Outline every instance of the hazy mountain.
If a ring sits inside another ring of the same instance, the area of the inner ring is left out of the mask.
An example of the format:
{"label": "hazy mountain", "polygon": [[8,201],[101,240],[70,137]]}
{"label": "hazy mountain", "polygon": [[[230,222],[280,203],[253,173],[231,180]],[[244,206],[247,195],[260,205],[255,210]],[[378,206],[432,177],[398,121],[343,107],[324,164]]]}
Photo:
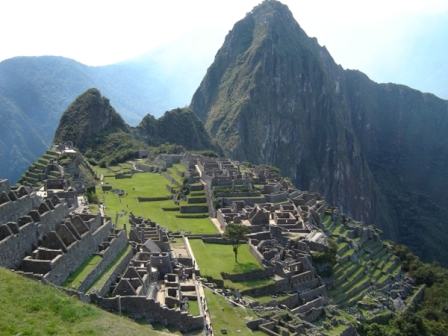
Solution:
{"label": "hazy mountain", "polygon": [[192,89],[188,92],[180,88],[181,81],[173,75],[166,79],[164,73],[165,69],[156,64],[156,56],[148,55],[139,59],[108,66],[90,67],[66,58],[49,56],[41,57],[18,57],[0,62],[0,114],[2,134],[0,142],[0,175],[15,181],[32,161],[43,153],[50,143],[62,113],[75,98],[90,87],[97,87],[111,100],[111,104],[120,112],[128,123],[136,125],[147,112],[159,116],[165,111],[181,104],[186,104],[191,96]]}
{"label": "hazy mountain", "polygon": [[302,30],[286,6],[276,1],[269,0],[256,7],[230,31],[192,100],[191,107],[204,122],[207,130],[229,156],[237,159],[276,165],[302,189],[320,191],[330,201],[358,219],[375,223],[383,229],[386,236],[411,246],[419,255],[447,263],[448,257],[445,242],[448,238],[448,177],[446,168],[448,161],[448,102],[429,94],[425,94],[400,85],[375,83],[360,72],[345,70],[334,61],[328,51]]}

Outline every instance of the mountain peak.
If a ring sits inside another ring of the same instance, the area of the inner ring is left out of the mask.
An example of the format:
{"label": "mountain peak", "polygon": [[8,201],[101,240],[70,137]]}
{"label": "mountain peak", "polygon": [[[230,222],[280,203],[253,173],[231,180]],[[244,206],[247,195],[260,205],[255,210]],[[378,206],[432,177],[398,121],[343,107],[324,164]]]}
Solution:
{"label": "mountain peak", "polygon": [[249,15],[260,16],[272,16],[276,15],[289,16],[292,18],[292,14],[287,5],[284,4],[279,1],[275,0],[265,0],[253,8],[251,12],[249,12]]}
{"label": "mountain peak", "polygon": [[100,91],[92,87],[76,98],[76,99],[67,109],[63,114],[56,132],[54,142],[71,142],[83,152],[93,140],[99,135],[106,133],[110,133],[118,131],[125,131],[129,128],[118,113],[114,109],[107,98],[102,96]]}
{"label": "mountain peak", "polygon": [[183,146],[188,149],[204,150],[207,149],[214,149],[211,140],[202,123],[190,108],[177,108],[166,112],[163,116],[158,119],[149,114],[145,117],[137,128],[137,132],[146,143],[153,145],[159,145],[166,143],[178,144]]}

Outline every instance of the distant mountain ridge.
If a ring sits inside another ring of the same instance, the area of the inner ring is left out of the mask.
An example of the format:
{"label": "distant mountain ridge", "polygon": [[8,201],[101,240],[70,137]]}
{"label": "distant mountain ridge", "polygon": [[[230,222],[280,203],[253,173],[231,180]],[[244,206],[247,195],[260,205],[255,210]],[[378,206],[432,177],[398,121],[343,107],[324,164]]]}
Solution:
{"label": "distant mountain ridge", "polygon": [[275,0],[266,0],[255,8],[230,31],[191,102],[191,108],[204,122],[207,130],[222,148],[226,155],[236,159],[276,165],[301,189],[319,191],[329,200],[357,219],[376,224],[384,230],[386,236],[406,244],[426,259],[436,259],[446,264],[448,260],[445,242],[448,238],[448,177],[445,170],[448,165],[448,102],[429,94],[425,94],[401,85],[375,83],[359,71],[345,70],[335,63],[329,52],[301,29],[286,6]]}
{"label": "distant mountain ridge", "polygon": [[0,114],[2,135],[0,139],[0,174],[14,182],[32,161],[42,154],[50,144],[62,113],[75,98],[89,88],[97,87],[111,100],[111,104],[121,113],[126,121],[135,126],[147,112],[158,116],[168,109],[179,105],[179,100],[187,102],[190,97],[186,94],[182,100],[183,91],[178,88],[179,82],[176,78],[165,79],[163,74],[149,56],[142,59],[105,66],[95,67],[88,66],[67,58],[50,56],[40,57],[17,57],[0,62]]}
{"label": "distant mountain ridge", "polygon": [[61,118],[53,140],[55,144],[70,142],[73,145],[89,158],[94,160],[98,163],[114,164],[134,157],[139,150],[143,150],[150,146],[156,147],[165,144],[178,145],[190,150],[214,150],[214,146],[200,119],[189,108],[178,108],[167,112],[158,119],[149,114],[145,116],[137,127],[132,127],[128,125],[110,104],[109,100],[97,89],[91,88],[76,98],[63,114]]}

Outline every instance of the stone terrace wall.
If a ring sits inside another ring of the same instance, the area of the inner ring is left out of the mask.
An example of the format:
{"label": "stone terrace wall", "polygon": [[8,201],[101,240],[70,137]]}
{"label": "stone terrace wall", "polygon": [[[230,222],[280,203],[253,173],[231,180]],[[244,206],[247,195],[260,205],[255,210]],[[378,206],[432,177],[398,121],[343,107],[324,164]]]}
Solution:
{"label": "stone terrace wall", "polygon": [[114,260],[119,253],[127,246],[128,242],[127,237],[125,231],[120,231],[117,237],[112,240],[109,247],[103,252],[101,262],[94,268],[81,284],[78,291],[85,292],[94,282],[106,269]]}
{"label": "stone terrace wall", "polygon": [[221,272],[222,278],[230,280],[236,282],[246,281],[250,281],[260,279],[265,279],[273,276],[274,274],[274,267],[270,267],[262,270],[255,270],[250,272],[239,274],[231,274],[223,272]]}
{"label": "stone terrace wall", "polygon": [[40,219],[38,223],[38,228],[39,238],[45,235],[49,232],[55,230],[57,224],[60,224],[65,218],[69,214],[70,210],[65,203],[58,203],[53,209],[46,212],[40,215]]}
{"label": "stone terrace wall", "polygon": [[261,296],[274,294],[278,293],[287,292],[290,290],[288,279],[282,279],[277,281],[273,284],[261,287],[258,287],[242,291],[241,293],[242,295],[257,296]]}
{"label": "stone terrace wall", "polygon": [[52,267],[52,269],[49,273],[45,275],[45,279],[57,285],[61,285],[67,278],[74,271],[90,256],[97,251],[99,244],[108,237],[112,229],[112,223],[109,221],[100,227],[94,232],[84,237],[82,240],[78,241],[73,245],[69,247],[67,252],[62,257],[58,259]]}
{"label": "stone terrace wall", "polygon": [[35,245],[37,245],[38,239],[38,234],[37,225],[34,221],[26,224],[19,228],[18,224],[15,224],[16,229],[18,229],[18,233],[13,234],[0,241],[0,266],[8,268],[16,268],[21,264],[22,260],[27,253],[31,253]]}
{"label": "stone terrace wall", "polygon": [[38,206],[42,201],[39,197],[34,194],[26,195],[21,197],[14,201],[7,202],[0,205],[0,223],[5,223],[9,221],[16,221],[20,217],[30,212],[33,208]]}
{"label": "stone terrace wall", "polygon": [[109,278],[104,284],[102,288],[98,291],[97,295],[102,296],[106,296],[109,291],[112,284],[117,278],[120,275],[125,271],[128,265],[134,254],[133,253],[132,248],[119,264],[118,264],[113,272]]}
{"label": "stone terrace wall", "polygon": [[192,316],[184,312],[163,307],[158,303],[151,299],[141,296],[124,296],[122,297],[105,298],[99,297],[92,297],[92,302],[109,311],[123,313],[137,320],[145,320],[154,323],[160,323],[163,325],[168,326],[168,325],[180,330],[181,332],[185,332],[202,329],[204,325],[204,321],[202,316]]}
{"label": "stone terrace wall", "polygon": [[194,205],[190,205],[186,206],[180,206],[180,212],[183,213],[204,213],[209,211],[208,206]]}
{"label": "stone terrace wall", "polygon": [[8,180],[4,179],[5,180],[0,180],[0,193],[3,192],[9,191],[10,188]]}
{"label": "stone terrace wall", "polygon": [[8,268],[15,268],[19,266],[26,254],[31,253],[38,244],[39,239],[50,231],[54,230],[56,225],[62,222],[69,211],[68,207],[62,203],[54,205],[54,209],[50,210],[39,216],[39,221],[36,222],[32,221],[22,226],[17,225],[17,223],[9,223],[10,231],[12,226],[17,232],[13,232],[7,237],[0,241],[0,266]]}

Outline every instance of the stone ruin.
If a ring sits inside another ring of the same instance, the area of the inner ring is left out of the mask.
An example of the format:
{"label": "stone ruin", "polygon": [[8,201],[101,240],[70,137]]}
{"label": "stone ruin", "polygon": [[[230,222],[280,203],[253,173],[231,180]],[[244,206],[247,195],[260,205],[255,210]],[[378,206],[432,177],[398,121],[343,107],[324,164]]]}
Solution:
{"label": "stone ruin", "polygon": [[[289,307],[287,316],[262,321],[257,328],[271,335],[276,335],[275,329],[282,335],[288,330],[289,334],[293,335],[308,328],[305,324],[314,322],[321,317],[328,302],[326,287],[313,266],[311,255],[311,251],[322,251],[328,248],[327,237],[321,228],[321,218],[327,206],[325,202],[319,194],[297,190],[277,173],[268,167],[242,168],[238,162],[211,158],[196,157],[194,165],[190,163],[199,173],[200,179],[206,190],[213,191],[207,195],[222,205],[216,211],[216,219],[223,232],[228,224],[245,225],[249,230],[247,237],[251,252],[264,267],[263,271],[252,272],[256,278],[274,278],[275,284],[242,291],[241,295],[258,296],[287,293],[291,294],[284,302]],[[223,274],[224,278],[236,280],[234,276]],[[243,274],[247,281],[253,274]],[[245,280],[241,274],[237,280]]]}
{"label": "stone ruin", "polygon": [[15,189],[9,187],[6,183],[2,183],[2,198],[3,202],[0,206],[0,266],[13,269],[22,274],[33,278],[42,279],[60,286],[88,257],[105,249],[120,232],[113,232],[111,222],[102,218],[98,215],[82,214],[76,212],[73,202],[69,202],[54,195],[43,198],[33,191],[29,190],[22,186]]}
{"label": "stone ruin", "polygon": [[[187,331],[204,328],[203,312],[193,317],[187,310],[189,304],[197,304],[200,300],[195,271],[191,257],[186,252],[181,256],[172,252],[166,231],[154,222],[130,215],[129,243],[125,231],[114,229],[109,219],[83,212],[77,206],[77,202],[70,202],[53,194],[49,196],[38,193],[27,187],[11,188],[6,180],[1,180],[0,185],[0,266],[9,268],[20,274],[58,286],[63,285],[69,277],[73,273],[86,261],[94,255],[101,256],[100,261],[76,289],[63,289],[75,293],[86,301],[92,302],[108,310],[125,313],[131,317],[173,326],[182,331]],[[120,252],[127,250],[119,263],[115,265],[111,274],[100,287],[93,290],[91,285],[115,262]],[[125,250],[130,243],[133,248]]]}
{"label": "stone ruin", "polygon": [[178,257],[171,249],[166,231],[157,224],[149,220],[130,215],[130,242],[134,248],[134,253],[123,272],[117,275],[104,297],[94,297],[94,302],[108,310],[127,314],[134,318],[173,326],[184,332],[204,328],[204,319],[201,307],[199,316],[193,316],[187,311],[188,304],[198,304],[201,300],[192,259],[185,255]]}

